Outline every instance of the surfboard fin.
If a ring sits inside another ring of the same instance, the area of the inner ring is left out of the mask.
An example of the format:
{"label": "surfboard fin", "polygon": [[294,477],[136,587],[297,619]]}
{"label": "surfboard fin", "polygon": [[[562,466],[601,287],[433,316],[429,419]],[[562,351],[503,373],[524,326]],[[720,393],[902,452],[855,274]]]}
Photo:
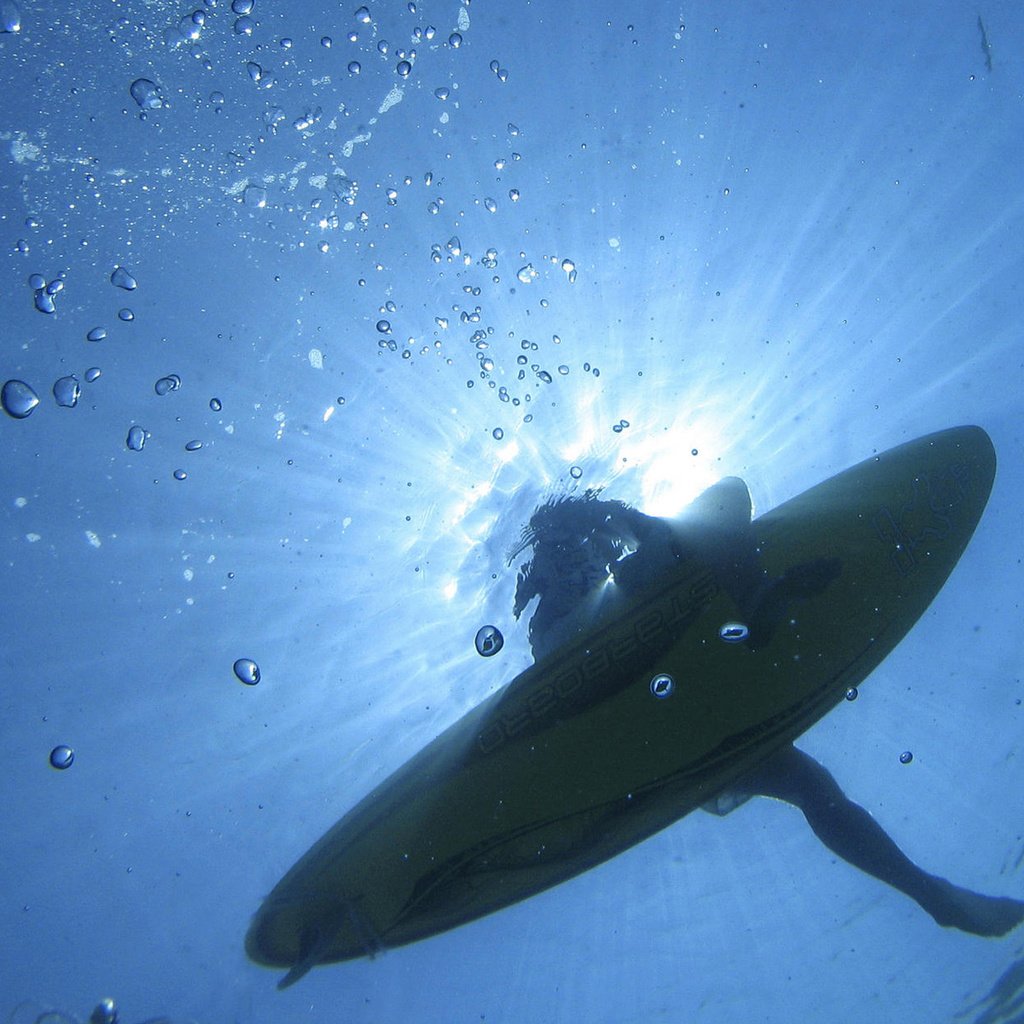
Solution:
{"label": "surfboard fin", "polygon": [[279,990],[284,990],[297,982],[313,968],[325,960],[341,928],[349,924],[365,955],[372,960],[383,948],[383,943],[369,922],[359,911],[354,901],[346,900],[340,905],[340,912],[329,919],[309,926],[303,931],[300,957],[276,985]]}

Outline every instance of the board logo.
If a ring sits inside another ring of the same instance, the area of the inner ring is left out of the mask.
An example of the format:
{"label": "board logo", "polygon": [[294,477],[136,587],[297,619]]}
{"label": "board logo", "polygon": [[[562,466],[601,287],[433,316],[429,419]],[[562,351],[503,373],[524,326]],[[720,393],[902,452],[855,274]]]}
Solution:
{"label": "board logo", "polygon": [[968,462],[953,463],[943,472],[933,475],[922,474],[914,479],[909,501],[897,507],[884,506],[875,513],[873,524],[878,538],[890,548],[890,563],[899,575],[906,577],[912,574],[928,554],[931,547],[944,541],[960,518],[960,507],[971,496],[975,482]]}

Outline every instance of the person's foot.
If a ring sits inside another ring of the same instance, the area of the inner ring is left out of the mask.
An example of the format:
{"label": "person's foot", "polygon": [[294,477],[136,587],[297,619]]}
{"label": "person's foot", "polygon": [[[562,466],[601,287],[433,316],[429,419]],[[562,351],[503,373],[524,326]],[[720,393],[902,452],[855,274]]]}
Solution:
{"label": "person's foot", "polygon": [[1024,921],[1024,902],[1007,897],[991,897],[958,887],[944,879],[936,878],[935,883],[937,891],[937,898],[924,907],[939,924],[946,927],[953,927],[969,933],[987,937],[998,937],[1006,934]]}

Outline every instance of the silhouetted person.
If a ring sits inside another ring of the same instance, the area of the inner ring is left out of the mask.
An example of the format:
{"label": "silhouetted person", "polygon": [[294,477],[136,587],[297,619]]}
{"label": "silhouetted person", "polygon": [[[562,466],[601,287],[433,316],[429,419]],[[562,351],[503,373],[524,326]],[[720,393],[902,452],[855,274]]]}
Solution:
{"label": "silhouetted person", "polygon": [[[620,618],[642,587],[686,558],[695,558],[709,569],[743,614],[749,630],[746,642],[755,649],[767,643],[776,627],[789,617],[791,605],[822,592],[842,568],[838,559],[822,559],[791,567],[780,577],[770,577],[760,565],[751,525],[751,503],[745,483],[737,478],[726,478],[700,496],[676,521],[647,516],[619,501],[601,500],[595,491],[553,499],[537,508],[509,556],[510,564],[529,547],[532,555],[519,571],[514,607],[517,619],[536,597],[529,628],[530,643],[537,662],[598,624]],[[788,743],[703,807],[712,813],[725,814],[752,796],[769,796],[799,807],[818,838],[839,857],[911,897],[940,925],[984,936],[1003,936],[1024,919],[1024,902],[974,893],[926,872],[909,860],[867,811],[846,796],[827,769],[793,745]]]}

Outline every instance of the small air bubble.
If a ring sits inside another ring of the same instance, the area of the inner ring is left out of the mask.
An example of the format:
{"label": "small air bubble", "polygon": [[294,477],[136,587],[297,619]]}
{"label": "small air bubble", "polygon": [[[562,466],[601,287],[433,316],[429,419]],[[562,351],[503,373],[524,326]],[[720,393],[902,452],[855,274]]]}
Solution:
{"label": "small air bubble", "polygon": [[124,290],[130,291],[135,290],[138,286],[137,281],[127,269],[121,266],[117,266],[111,274],[110,280],[112,284]]}
{"label": "small air bubble", "polygon": [[727,622],[720,627],[719,632],[719,637],[727,643],[734,644],[740,643],[747,639],[749,633],[749,629],[745,624],[738,622]]}
{"label": "small air bubble", "polygon": [[63,770],[70,768],[74,761],[74,751],[70,746],[64,745],[58,745],[51,750],[49,757],[49,763],[54,769]]}
{"label": "small air bubble", "polygon": [[239,658],[234,662],[233,669],[235,676],[243,683],[251,686],[260,683],[261,674],[259,666],[254,660],[246,658]]}
{"label": "small air bubble", "polygon": [[676,686],[673,677],[665,673],[661,673],[652,678],[650,685],[651,692],[657,699],[665,699],[672,695]]}
{"label": "small air bubble", "polygon": [[159,86],[147,79],[141,78],[134,81],[130,87],[130,94],[141,109],[145,110],[162,108],[164,104],[160,92]]}
{"label": "small air bubble", "polygon": [[496,654],[502,649],[504,642],[503,634],[495,625],[485,625],[478,630],[475,637],[475,648],[482,657],[490,657]]}
{"label": "small air bubble", "polygon": [[77,379],[73,374],[59,378],[53,385],[52,392],[55,400],[58,405],[65,408],[74,408],[77,404],[80,394],[80,386]]}

